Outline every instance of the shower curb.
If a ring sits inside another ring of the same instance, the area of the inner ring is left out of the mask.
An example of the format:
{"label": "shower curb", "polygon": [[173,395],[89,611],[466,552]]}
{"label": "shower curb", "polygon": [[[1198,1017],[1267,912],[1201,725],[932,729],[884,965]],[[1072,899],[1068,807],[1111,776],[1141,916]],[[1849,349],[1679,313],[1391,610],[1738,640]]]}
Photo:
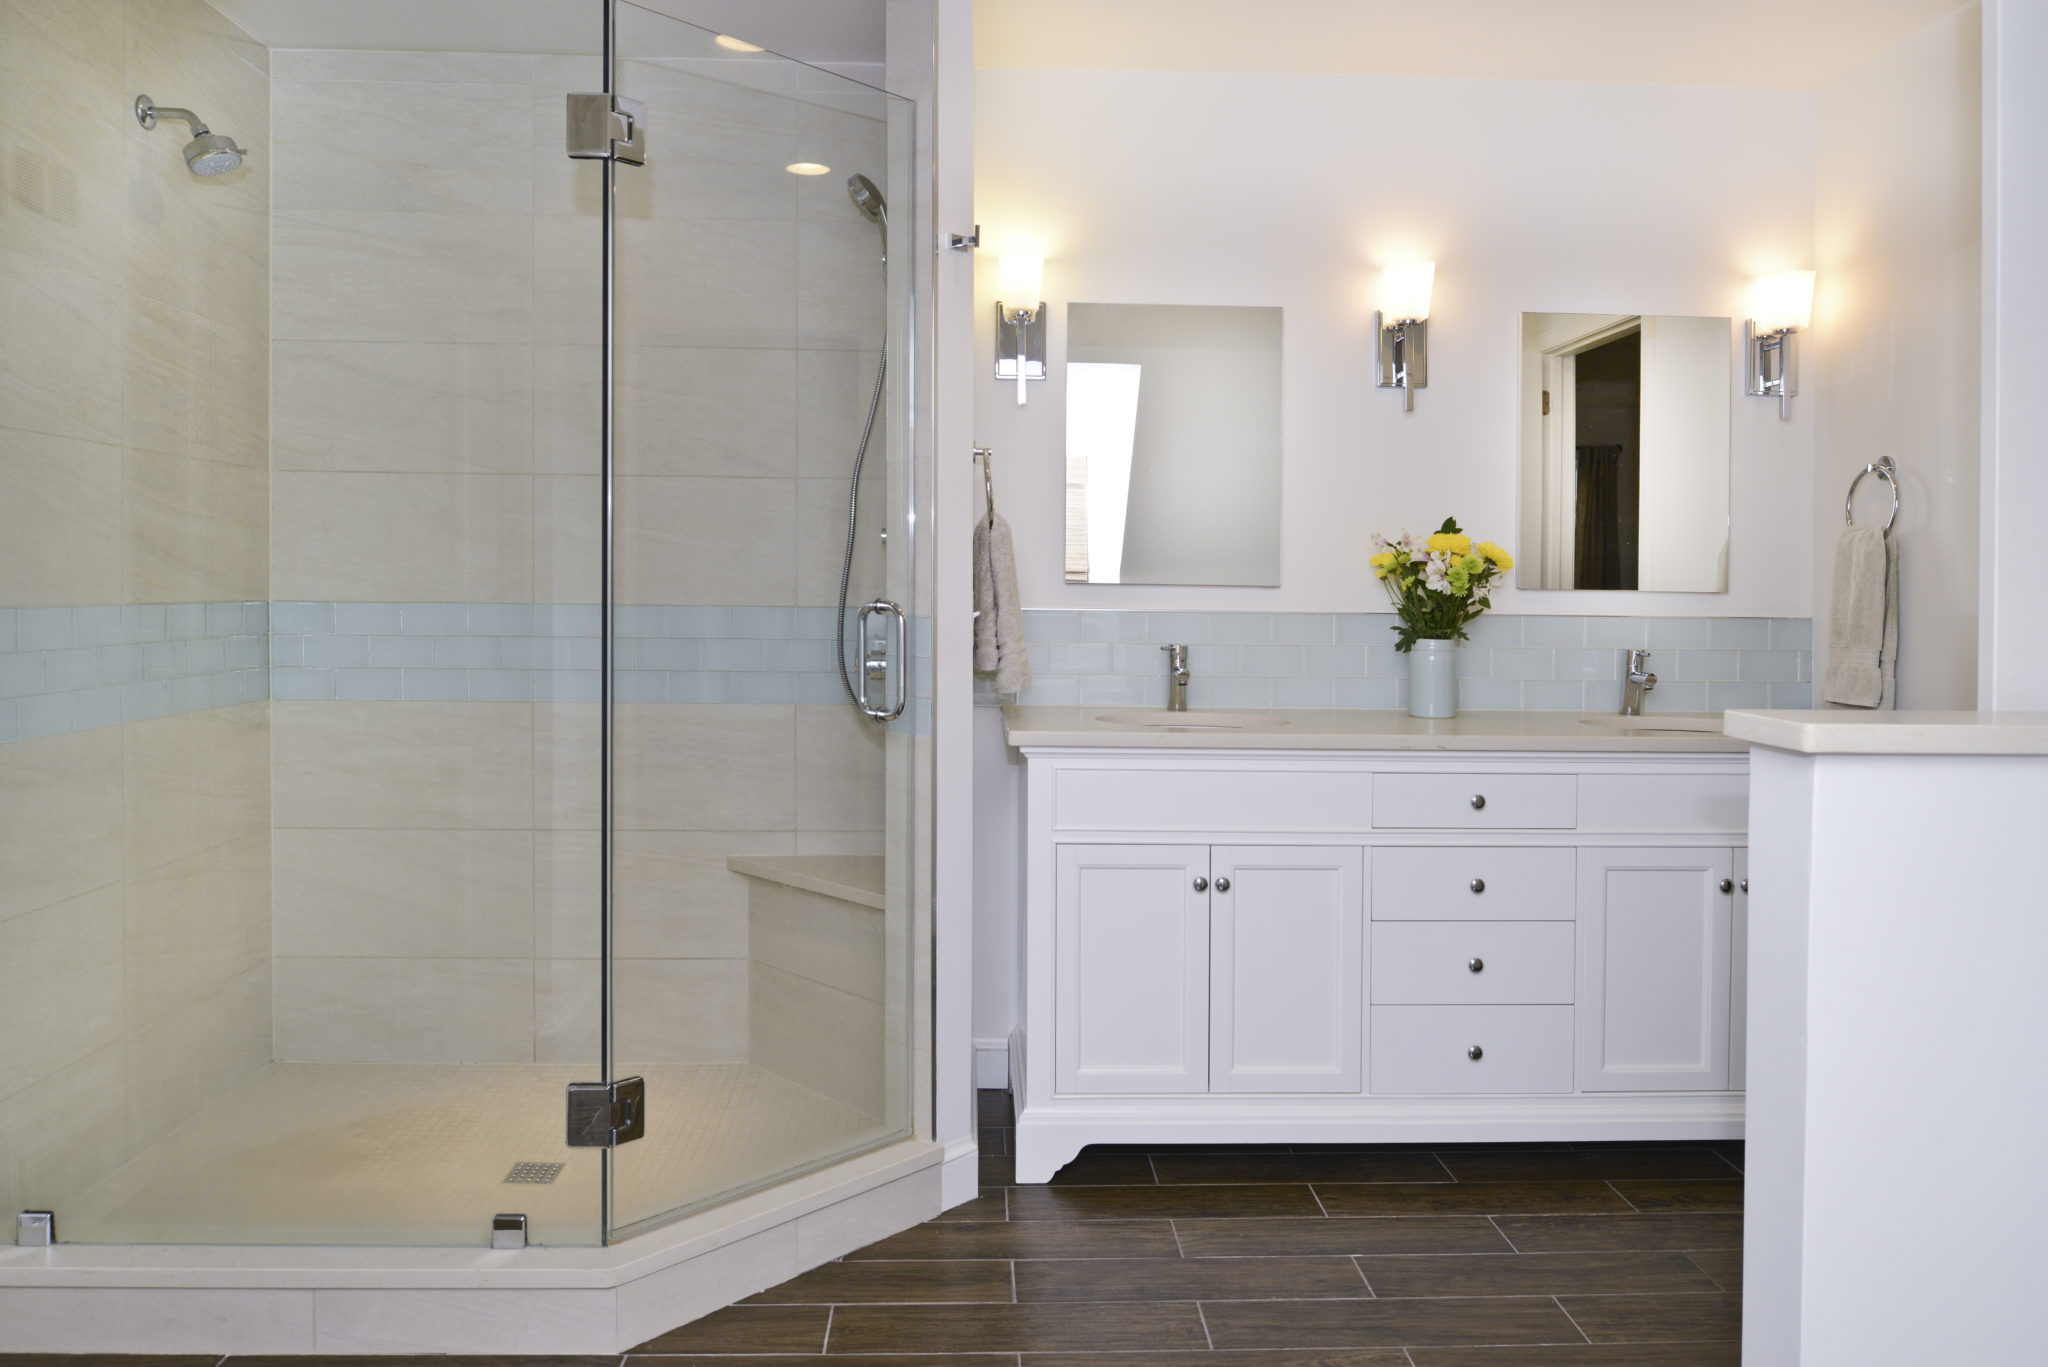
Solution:
{"label": "shower curb", "polygon": [[120,1245],[0,1249],[0,1353],[400,1354],[435,1353],[611,1354],[647,1339],[940,1213],[943,1149],[927,1141],[905,1140],[602,1248],[457,1248]]}

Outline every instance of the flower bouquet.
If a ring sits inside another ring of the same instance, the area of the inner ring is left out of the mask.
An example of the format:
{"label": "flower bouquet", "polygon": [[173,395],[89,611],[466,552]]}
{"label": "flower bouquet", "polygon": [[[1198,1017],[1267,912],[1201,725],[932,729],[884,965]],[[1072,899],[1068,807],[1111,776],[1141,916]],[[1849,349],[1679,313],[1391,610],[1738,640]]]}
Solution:
{"label": "flower bouquet", "polygon": [[1376,577],[1383,583],[1399,619],[1396,650],[1410,655],[1409,711],[1416,716],[1447,717],[1455,714],[1454,643],[1468,638],[1466,626],[1490,607],[1489,585],[1515,563],[1507,550],[1491,542],[1475,543],[1448,517],[1439,530],[1422,539],[1404,531],[1397,541],[1375,533],[1376,552],[1369,558]]}

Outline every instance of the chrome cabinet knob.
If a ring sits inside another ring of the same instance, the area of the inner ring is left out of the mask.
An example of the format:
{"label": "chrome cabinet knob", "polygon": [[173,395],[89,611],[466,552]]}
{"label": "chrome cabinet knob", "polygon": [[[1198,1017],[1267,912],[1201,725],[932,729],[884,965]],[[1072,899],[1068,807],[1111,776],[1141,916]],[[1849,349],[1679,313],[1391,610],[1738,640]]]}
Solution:
{"label": "chrome cabinet knob", "polygon": [[1467,966],[1469,972],[1476,974],[1483,972],[1485,966],[1482,958],[1474,957],[1469,960]]}
{"label": "chrome cabinet knob", "polygon": [[1198,893],[1202,893],[1208,891],[1209,887],[1209,881],[1206,877],[1198,876],[1193,883],[1193,889]]}
{"label": "chrome cabinet knob", "polygon": [[1219,876],[1215,881],[1215,888],[1218,893],[1228,893],[1231,888],[1231,880],[1226,876]]}
{"label": "chrome cabinet knob", "polygon": [[1719,881],[1719,891],[1724,894],[1729,894],[1733,892],[1735,886],[1733,880],[1725,878]]}
{"label": "chrome cabinet knob", "polygon": [[1483,810],[1486,806],[1486,797],[1482,794],[1475,794],[1470,800],[1470,805],[1473,810]]}
{"label": "chrome cabinet knob", "polygon": [[1484,878],[1474,878],[1469,885],[1470,891],[1474,894],[1483,894],[1486,889],[1486,884]]}
{"label": "chrome cabinet knob", "polygon": [[1741,892],[1745,894],[1749,893],[1749,880],[1745,878],[1740,881],[1739,886]]}
{"label": "chrome cabinet knob", "polygon": [[1470,1060],[1477,1061],[1482,1060],[1484,1052],[1482,1047],[1476,1044],[1469,1047],[1467,1051],[1467,1055]]}

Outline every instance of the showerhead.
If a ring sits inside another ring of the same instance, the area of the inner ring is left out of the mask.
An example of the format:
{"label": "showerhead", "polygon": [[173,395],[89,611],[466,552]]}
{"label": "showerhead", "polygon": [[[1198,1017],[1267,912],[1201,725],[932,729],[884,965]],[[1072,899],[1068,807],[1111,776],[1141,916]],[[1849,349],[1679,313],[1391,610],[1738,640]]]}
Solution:
{"label": "showerhead", "polygon": [[184,147],[183,154],[189,169],[197,176],[210,177],[224,174],[237,168],[247,154],[228,136],[213,133],[191,110],[156,106],[146,94],[137,96],[134,106],[135,118],[144,129],[154,129],[160,118],[174,118],[186,122],[194,136]]}
{"label": "showerhead", "polygon": [[863,174],[856,173],[848,178],[847,189],[850,198],[859,211],[871,221],[886,226],[887,220],[886,202],[874,182]]}
{"label": "showerhead", "polygon": [[196,175],[203,177],[215,176],[234,170],[242,163],[245,153],[232,139],[218,134],[208,133],[195,138],[186,145],[183,154],[190,170]]}

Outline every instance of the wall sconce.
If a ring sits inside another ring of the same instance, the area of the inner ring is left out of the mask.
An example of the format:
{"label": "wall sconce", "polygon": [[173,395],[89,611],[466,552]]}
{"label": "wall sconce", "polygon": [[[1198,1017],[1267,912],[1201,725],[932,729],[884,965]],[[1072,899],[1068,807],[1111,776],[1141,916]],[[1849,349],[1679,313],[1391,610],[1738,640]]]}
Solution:
{"label": "wall sconce", "polygon": [[1026,403],[1026,381],[1046,379],[1045,306],[1041,300],[1043,261],[1040,257],[1006,254],[1000,258],[1001,299],[997,302],[997,346],[996,377],[1000,380],[1016,380],[1018,405]]}
{"label": "wall sconce", "polygon": [[1390,266],[1383,271],[1381,286],[1381,308],[1375,315],[1378,368],[1377,387],[1402,389],[1405,397],[1404,410],[1413,412],[1413,390],[1427,386],[1427,328],[1433,284],[1434,261]]}
{"label": "wall sconce", "polygon": [[1797,355],[1793,337],[1810,325],[1815,274],[1812,270],[1782,272],[1756,279],[1753,302],[1754,316],[1744,323],[1747,364],[1746,392],[1753,396],[1775,396],[1779,400],[1781,421],[1790,417],[1789,399],[1798,393]]}

